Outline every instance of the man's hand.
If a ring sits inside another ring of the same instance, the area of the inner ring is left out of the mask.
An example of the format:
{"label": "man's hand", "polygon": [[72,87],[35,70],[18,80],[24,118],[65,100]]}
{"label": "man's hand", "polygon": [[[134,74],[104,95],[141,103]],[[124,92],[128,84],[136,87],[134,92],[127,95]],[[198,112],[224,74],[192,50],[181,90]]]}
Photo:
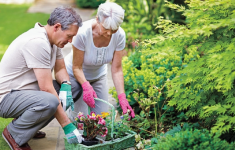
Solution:
{"label": "man's hand", "polygon": [[59,94],[59,99],[61,100],[64,111],[66,111],[71,105],[71,109],[74,110],[74,102],[72,98],[71,85],[64,83],[61,85],[61,88]]}
{"label": "man's hand", "polygon": [[77,129],[76,128],[71,122],[70,124],[69,124],[64,127],[63,128],[65,134],[67,139],[68,143],[72,144],[73,143],[82,143],[82,142],[84,139]]}

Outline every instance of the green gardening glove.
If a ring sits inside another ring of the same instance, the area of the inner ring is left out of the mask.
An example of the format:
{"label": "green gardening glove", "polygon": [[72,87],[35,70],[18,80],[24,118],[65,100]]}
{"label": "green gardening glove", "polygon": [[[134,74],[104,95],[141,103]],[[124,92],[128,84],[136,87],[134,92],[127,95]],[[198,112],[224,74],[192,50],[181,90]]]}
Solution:
{"label": "green gardening glove", "polygon": [[72,98],[71,85],[64,83],[62,84],[61,85],[61,86],[59,94],[59,99],[61,100],[62,106],[65,112],[71,105],[71,108],[74,112],[74,102]]}
{"label": "green gardening glove", "polygon": [[64,127],[63,128],[65,134],[67,139],[68,143],[72,144],[75,143],[82,143],[82,142],[84,139],[80,133],[79,132],[77,128],[71,123],[69,124]]}

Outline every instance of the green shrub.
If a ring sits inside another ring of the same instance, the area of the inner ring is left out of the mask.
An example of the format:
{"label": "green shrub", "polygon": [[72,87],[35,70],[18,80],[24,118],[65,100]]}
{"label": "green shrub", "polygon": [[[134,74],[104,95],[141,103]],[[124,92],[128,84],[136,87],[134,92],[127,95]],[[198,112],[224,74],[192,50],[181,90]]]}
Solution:
{"label": "green shrub", "polygon": [[[167,97],[167,90],[166,83],[170,80],[174,78],[176,74],[182,67],[182,58],[175,53],[170,50],[166,49],[157,52],[153,51],[163,46],[164,45],[157,44],[154,46],[141,46],[137,47],[136,51],[129,56],[123,58],[123,67],[125,90],[126,94],[131,106],[135,110],[136,116],[130,123],[133,127],[136,132],[140,134],[144,138],[150,138],[156,135],[158,131],[164,131],[182,121],[187,119],[183,112],[176,112],[175,107],[170,107],[166,105],[169,99]],[[111,93],[115,96],[117,95],[114,89]],[[121,114],[120,106],[118,109]]]}
{"label": "green shrub", "polygon": [[[190,9],[185,11],[185,14],[189,23],[187,28],[182,28],[182,30],[171,33],[178,38],[173,41],[184,43],[175,48],[184,49],[188,53],[184,56],[184,60],[188,60],[188,63],[186,67],[178,72],[177,77],[170,82],[171,88],[168,96],[173,98],[169,102],[169,106],[176,106],[178,110],[182,111],[183,110],[187,111],[186,115],[193,117],[198,117],[202,120],[201,124],[209,129],[211,128],[214,133],[218,132],[225,133],[235,130],[235,97],[234,99],[235,91],[234,87],[235,53],[234,49],[235,45],[235,11],[235,1],[227,0],[209,0],[205,1],[192,1],[189,3]],[[169,33],[165,38],[173,37]]]}
{"label": "green shrub", "polygon": [[154,149],[165,150],[233,150],[235,145],[234,143],[229,144],[228,142],[220,140],[217,136],[213,137],[207,130],[203,131],[197,130],[197,129],[193,131],[191,130],[187,130],[176,133],[175,134],[174,136],[170,135],[165,136],[167,137],[162,137],[158,139],[157,144],[153,145]]}
{"label": "green shrub", "polygon": [[98,8],[98,7],[101,3],[105,3],[107,1],[105,0],[76,0],[76,3],[79,7],[84,8]]}
{"label": "green shrub", "polygon": [[153,38],[155,36],[156,32],[152,29],[151,24],[147,23],[148,22],[139,21],[141,16],[137,15],[134,16],[128,15],[128,21],[124,21],[121,26],[124,30],[126,34],[126,45],[125,50],[129,52],[133,52],[135,47],[137,46],[137,41],[139,42],[144,40],[147,39]]}
{"label": "green shrub", "polygon": [[178,126],[175,126],[164,134],[165,136],[168,135],[175,136],[175,134],[180,132],[188,130],[201,129],[200,125],[197,123],[190,124],[186,123],[182,123],[183,125],[182,126],[178,124],[176,125]]}
{"label": "green shrub", "polygon": [[[174,106],[177,110],[186,112],[185,114],[189,117],[196,118],[203,127],[210,129],[214,132],[228,133],[235,130],[235,102],[234,75],[235,53],[234,49],[235,45],[235,11],[235,1],[227,0],[212,0],[202,1],[197,0],[193,1],[188,1],[189,10],[182,7],[169,4],[169,7],[173,7],[179,11],[184,11],[188,25],[181,25],[172,23],[172,21],[163,19],[163,17],[159,17],[156,27],[160,33],[153,38],[142,43],[142,45],[147,45],[139,53],[135,59],[141,58],[140,61],[124,59],[123,66],[124,70],[126,94],[134,96],[127,97],[131,100],[131,105],[134,101],[135,97],[139,97],[142,102],[151,104],[156,102],[161,106],[161,102],[169,102],[165,109],[172,108],[168,106]],[[159,93],[153,87],[155,84],[160,90],[166,84],[167,89],[164,87],[159,101],[155,101],[154,97]],[[172,76],[172,80],[165,82],[170,72]],[[174,73],[172,67],[179,67]],[[130,91],[135,91],[140,95],[132,94]],[[175,60],[178,60],[180,63],[175,63]],[[164,54],[163,57],[158,54]],[[167,66],[161,66],[162,63]],[[137,62],[136,66],[133,62]],[[135,66],[140,67],[135,69]]]}
{"label": "green shrub", "polygon": [[[177,110],[186,112],[187,116],[196,118],[203,127],[211,129],[213,133],[225,133],[235,130],[235,91],[234,87],[235,53],[234,49],[235,45],[235,1],[227,0],[210,0],[204,1],[197,0],[188,2],[189,9],[184,10],[184,8],[176,5],[168,5],[180,11],[184,11],[186,18],[187,25],[181,25],[173,23],[160,17],[156,26],[160,33],[153,38],[141,44],[145,46],[135,54],[137,60],[130,60],[133,58],[124,58],[123,63],[123,69],[125,80],[125,89],[131,104],[140,103],[140,107],[135,107],[135,111],[141,113],[141,104],[147,109],[157,105],[165,107],[161,102],[168,102],[169,107],[166,105],[166,110],[174,106]],[[160,99],[156,99],[159,93],[154,87],[155,86],[162,90],[161,92]],[[154,115],[155,110],[148,111]],[[167,82],[168,78],[173,80]],[[162,88],[166,84],[166,88]]]}
{"label": "green shrub", "polygon": [[[122,25],[122,27],[126,33],[127,37],[126,44],[127,45],[126,49],[129,53],[130,52],[134,49],[137,44],[136,41],[143,41],[147,39],[150,39],[155,36],[156,33],[159,31],[155,29],[155,24],[158,20],[158,16],[163,16],[168,19],[174,21],[172,22],[185,23],[184,19],[185,19],[181,12],[177,12],[176,10],[171,8],[166,5],[167,1],[161,0],[156,1],[148,0],[115,0],[115,2],[122,6],[125,11],[125,16],[124,21]],[[183,5],[185,5],[185,3],[181,0],[174,0],[173,3],[179,3]]]}

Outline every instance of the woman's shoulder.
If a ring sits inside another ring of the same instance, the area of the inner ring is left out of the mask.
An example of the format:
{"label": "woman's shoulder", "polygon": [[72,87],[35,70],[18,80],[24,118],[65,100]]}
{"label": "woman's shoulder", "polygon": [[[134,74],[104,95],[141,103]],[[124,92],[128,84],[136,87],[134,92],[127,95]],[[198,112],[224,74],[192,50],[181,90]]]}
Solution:
{"label": "woman's shoulder", "polygon": [[125,32],[120,26],[118,30],[116,33],[116,37],[119,38],[125,38]]}
{"label": "woman's shoulder", "polygon": [[118,27],[120,28],[118,30],[119,34],[124,34],[125,36],[125,32],[122,27]]}
{"label": "woman's shoulder", "polygon": [[81,27],[79,27],[78,32],[78,34],[85,34],[90,31],[91,27],[92,27],[92,23],[93,19],[85,21],[84,21]]}

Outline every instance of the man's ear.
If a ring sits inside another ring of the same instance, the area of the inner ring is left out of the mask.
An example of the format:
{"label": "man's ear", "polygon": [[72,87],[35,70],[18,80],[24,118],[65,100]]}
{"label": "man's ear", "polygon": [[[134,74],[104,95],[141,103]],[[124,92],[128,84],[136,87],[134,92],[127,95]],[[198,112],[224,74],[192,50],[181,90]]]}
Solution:
{"label": "man's ear", "polygon": [[61,30],[61,24],[60,23],[56,23],[53,27],[54,27],[54,30],[55,32],[59,30],[60,28]]}

